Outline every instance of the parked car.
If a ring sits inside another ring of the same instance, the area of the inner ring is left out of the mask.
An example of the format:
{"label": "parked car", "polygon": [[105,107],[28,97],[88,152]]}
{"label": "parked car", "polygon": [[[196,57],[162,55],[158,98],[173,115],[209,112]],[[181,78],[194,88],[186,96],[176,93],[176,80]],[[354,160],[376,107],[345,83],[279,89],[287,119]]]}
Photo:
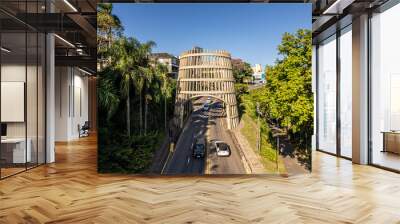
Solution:
{"label": "parked car", "polygon": [[195,142],[192,147],[192,156],[195,158],[204,158],[205,154],[205,139],[203,138],[197,138]]}
{"label": "parked car", "polygon": [[225,157],[229,157],[231,154],[230,146],[226,143],[222,141],[214,141],[213,144],[214,142],[214,147],[216,150],[217,156]]}

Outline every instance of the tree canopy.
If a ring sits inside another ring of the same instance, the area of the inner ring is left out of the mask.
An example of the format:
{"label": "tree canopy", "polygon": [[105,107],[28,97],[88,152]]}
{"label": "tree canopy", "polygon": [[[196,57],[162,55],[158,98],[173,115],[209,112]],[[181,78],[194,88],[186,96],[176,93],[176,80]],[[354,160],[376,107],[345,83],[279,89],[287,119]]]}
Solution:
{"label": "tree canopy", "polygon": [[311,70],[311,33],[309,30],[301,29],[293,34],[289,33],[285,33],[279,46],[278,47],[279,57],[274,65],[266,67],[267,79],[267,83],[264,89],[258,92],[257,99],[260,103],[260,109],[269,123],[273,124],[283,129],[287,132],[294,134],[301,132],[307,132],[311,137],[313,120],[313,97],[311,79],[312,79]]}
{"label": "tree canopy", "polygon": [[236,83],[244,83],[242,82],[247,81],[251,80],[253,72],[253,71],[250,64],[241,60],[242,59],[232,59],[232,72],[235,79]]}
{"label": "tree canopy", "polygon": [[98,109],[99,125],[98,133],[99,137],[99,164],[98,168],[100,172],[142,172],[149,168],[155,151],[166,135],[169,121],[173,115],[174,95],[176,83],[174,79],[168,75],[168,70],[166,66],[156,61],[152,61],[150,56],[155,45],[154,41],[141,42],[133,37],[127,37],[121,32],[123,27],[119,19],[112,12],[112,4],[98,4],[98,68],[99,66],[97,87],[99,107]]}

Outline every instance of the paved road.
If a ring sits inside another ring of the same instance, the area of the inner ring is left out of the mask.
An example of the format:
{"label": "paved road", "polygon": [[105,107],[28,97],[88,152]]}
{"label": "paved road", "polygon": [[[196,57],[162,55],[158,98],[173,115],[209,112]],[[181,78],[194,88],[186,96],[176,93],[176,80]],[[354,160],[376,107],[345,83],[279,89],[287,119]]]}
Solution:
{"label": "paved road", "polygon": [[233,142],[231,135],[227,130],[226,118],[224,115],[224,111],[214,106],[210,111],[209,122],[209,129],[208,138],[209,142],[213,142],[215,140],[221,140],[225,142],[230,146],[231,150],[231,155],[228,157],[220,157],[216,156],[215,148],[210,144],[208,156],[208,159],[210,163],[210,174],[245,174],[246,172],[243,166],[241,157],[238,150],[237,146]]}
{"label": "paved road", "polygon": [[248,89],[251,90],[257,89],[265,86],[265,83],[259,83],[255,84],[252,84],[248,86]]}
{"label": "paved road", "polygon": [[165,169],[163,174],[205,174],[206,159],[196,159],[191,156],[192,150],[191,145],[196,138],[205,136],[207,132],[207,123],[209,128],[208,132],[209,136],[207,137],[208,141],[213,140],[221,140],[226,142],[231,146],[232,154],[230,157],[217,157],[215,154],[215,150],[209,147],[208,160],[211,161],[211,173],[220,174],[244,174],[245,172],[237,149],[234,145],[230,135],[226,130],[225,119],[223,109],[215,107],[216,103],[213,104],[209,112],[201,111],[202,105],[206,98],[202,98],[194,103],[194,110],[185,126],[177,143],[175,151]]}
{"label": "paved road", "polygon": [[166,167],[164,173],[167,174],[203,174],[205,166],[205,159],[201,158],[200,159],[192,157],[192,144],[195,139],[199,137],[203,137],[207,129],[207,125],[208,117],[201,111],[201,107],[196,107],[194,111],[188,119],[179,139],[177,143],[175,151],[169,162]]}

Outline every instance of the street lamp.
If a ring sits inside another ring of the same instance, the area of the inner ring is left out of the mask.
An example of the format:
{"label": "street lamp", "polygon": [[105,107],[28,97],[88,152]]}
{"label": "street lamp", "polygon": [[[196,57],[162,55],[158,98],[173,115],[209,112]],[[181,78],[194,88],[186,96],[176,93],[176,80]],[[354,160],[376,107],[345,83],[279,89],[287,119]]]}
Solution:
{"label": "street lamp", "polygon": [[260,106],[258,101],[256,104],[257,119],[258,131],[257,146],[258,151],[261,153],[261,129],[260,124],[259,117],[261,113],[260,110]]}
{"label": "street lamp", "polygon": [[273,137],[276,137],[277,141],[276,158],[276,169],[278,173],[279,171],[279,167],[278,163],[279,164],[278,160],[279,156],[280,144],[279,142],[280,138],[278,137],[286,135],[286,133],[279,130],[279,125],[274,131],[273,129],[274,134],[273,132]]}

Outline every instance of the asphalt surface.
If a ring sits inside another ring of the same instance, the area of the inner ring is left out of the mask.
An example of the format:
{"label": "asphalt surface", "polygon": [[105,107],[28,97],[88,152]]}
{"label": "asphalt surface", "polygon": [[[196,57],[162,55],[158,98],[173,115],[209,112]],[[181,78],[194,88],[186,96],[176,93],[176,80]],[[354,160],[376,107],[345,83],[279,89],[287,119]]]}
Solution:
{"label": "asphalt surface", "polygon": [[[208,159],[210,164],[210,173],[215,174],[245,174],[245,170],[242,164],[241,158],[226,128],[226,121],[225,114],[222,108],[217,108],[218,103],[214,102],[209,111],[202,111],[202,106],[206,100],[206,98],[202,98],[195,102],[194,103],[194,111],[188,119],[177,143],[175,150],[165,168],[164,174],[204,174],[206,171],[206,160]],[[208,144],[207,149],[207,158],[192,158],[192,144],[195,140],[197,138],[206,136],[209,127],[207,139]],[[214,140],[220,140],[224,141],[230,145],[232,153],[229,157],[217,157],[215,151],[210,141]]]}
{"label": "asphalt surface", "polygon": [[194,109],[194,111],[188,119],[178,141],[174,152],[172,156],[165,169],[164,174],[203,174],[205,171],[205,158],[192,158],[192,144],[196,138],[204,137],[207,129],[207,125],[208,117],[204,115],[204,114],[200,107]]}
{"label": "asphalt surface", "polygon": [[[243,166],[241,157],[237,147],[233,142],[231,135],[227,129],[226,118],[223,109],[214,106],[210,111],[209,124],[209,133],[208,139],[209,143],[208,152],[208,158],[210,162],[210,174],[247,174]],[[216,140],[223,141],[227,143],[230,147],[231,151],[231,155],[228,157],[220,157],[216,155],[216,151],[212,143],[212,142]]]}

